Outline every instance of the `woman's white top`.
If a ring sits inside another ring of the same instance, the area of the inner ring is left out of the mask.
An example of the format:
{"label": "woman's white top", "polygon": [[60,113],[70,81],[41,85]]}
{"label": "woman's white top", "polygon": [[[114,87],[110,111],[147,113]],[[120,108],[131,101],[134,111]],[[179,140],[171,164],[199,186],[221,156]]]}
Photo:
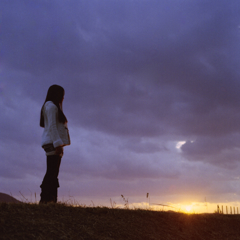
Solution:
{"label": "woman's white top", "polygon": [[70,145],[70,139],[68,130],[67,125],[67,123],[63,123],[59,122],[58,117],[58,109],[56,105],[51,101],[47,101],[44,105],[43,109],[44,123],[44,130],[42,136],[42,140],[41,145],[43,146],[47,144],[53,144],[54,148],[61,146],[62,147],[68,145]]}

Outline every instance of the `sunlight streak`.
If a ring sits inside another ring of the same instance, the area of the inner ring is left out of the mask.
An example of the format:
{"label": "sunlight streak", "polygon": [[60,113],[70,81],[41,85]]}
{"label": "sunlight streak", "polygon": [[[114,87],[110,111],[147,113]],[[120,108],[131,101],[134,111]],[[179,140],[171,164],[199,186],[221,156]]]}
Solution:
{"label": "sunlight streak", "polygon": [[182,148],[180,147],[186,143],[186,141],[181,141],[177,142],[177,143],[175,147],[179,150]]}

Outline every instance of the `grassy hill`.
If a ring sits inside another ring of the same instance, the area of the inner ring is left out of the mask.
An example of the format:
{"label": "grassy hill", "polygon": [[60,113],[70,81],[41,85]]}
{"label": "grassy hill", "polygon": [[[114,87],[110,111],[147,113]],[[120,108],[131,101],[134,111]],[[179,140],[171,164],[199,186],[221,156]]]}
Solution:
{"label": "grassy hill", "polygon": [[204,240],[213,239],[240,239],[240,215],[201,214],[195,214],[189,215],[181,213],[169,212],[161,212],[142,210],[114,209],[95,207],[75,207],[62,204],[50,204],[44,205],[28,204],[0,203],[0,240],[23,239],[45,240],[50,239],[59,240],[63,239],[90,240],[133,240],[138,239],[149,240],[192,239],[196,240],[200,239]]}
{"label": "grassy hill", "polygon": [[0,202],[16,203],[22,203],[20,201],[11,196],[7,194],[3,193],[0,192]]}

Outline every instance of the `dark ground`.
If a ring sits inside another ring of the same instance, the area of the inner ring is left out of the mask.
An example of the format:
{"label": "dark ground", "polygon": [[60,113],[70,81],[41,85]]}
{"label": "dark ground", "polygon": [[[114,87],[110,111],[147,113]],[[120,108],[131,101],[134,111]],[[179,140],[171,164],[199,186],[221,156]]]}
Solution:
{"label": "dark ground", "polygon": [[11,196],[7,194],[3,193],[0,192],[0,202],[16,203],[22,203],[20,201]]}
{"label": "dark ground", "polygon": [[181,239],[205,240],[212,239],[240,239],[240,215],[202,214],[195,214],[189,215],[181,213],[169,212],[161,212],[142,210],[115,209],[95,207],[75,207],[62,204],[49,204],[45,205],[29,204],[0,203],[0,240],[32,239],[37,240],[43,239],[45,240],[50,239],[59,240],[63,239],[106,240],[130,240],[141,239],[145,240],[162,239],[167,240],[172,239],[176,240]]}

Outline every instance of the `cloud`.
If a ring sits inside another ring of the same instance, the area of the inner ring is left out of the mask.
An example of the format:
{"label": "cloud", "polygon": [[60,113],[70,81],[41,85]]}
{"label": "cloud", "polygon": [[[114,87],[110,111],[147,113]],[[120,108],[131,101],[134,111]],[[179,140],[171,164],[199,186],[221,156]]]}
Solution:
{"label": "cloud", "polygon": [[33,101],[28,97],[22,95],[21,90],[8,85],[4,90],[4,94],[1,99],[0,104],[0,109],[3,117],[0,120],[0,124],[2,129],[1,132],[1,140],[5,142],[9,141],[10,142],[21,142],[27,144],[38,144],[39,142],[38,140],[41,135],[40,130],[36,130],[39,125],[39,112],[40,105]]}
{"label": "cloud", "polygon": [[211,163],[221,167],[235,168],[239,160],[239,156],[240,152],[239,145],[240,140],[239,138],[239,134],[231,134],[231,135],[219,137],[219,136],[215,137],[209,136],[211,137],[200,137],[194,141],[188,141],[180,147],[184,156],[191,161],[202,161]]}
{"label": "cloud", "polygon": [[[67,148],[65,157],[71,162],[65,166],[65,170],[69,175],[71,172],[71,179],[78,177],[83,178],[87,177],[114,180],[114,179],[130,181],[135,181],[138,179],[148,179],[179,178],[180,173],[177,167],[172,167],[173,160],[169,153],[165,148],[159,147],[157,143],[159,140],[152,141],[151,144],[146,138],[144,141],[145,143],[141,146],[145,146],[142,150],[136,147],[136,139],[121,138],[96,131],[86,131],[86,129],[75,129],[76,133],[73,133],[72,140],[73,144]],[[165,157],[160,153],[163,151],[165,152]],[[149,151],[149,147],[152,150],[153,148],[157,151]],[[165,158],[170,158],[166,164]],[[77,141],[81,138],[81,142]],[[132,141],[133,145],[130,144]]]}
{"label": "cloud", "polygon": [[159,143],[153,142],[143,139],[134,139],[132,138],[124,142],[122,146],[120,146],[119,150],[124,150],[128,149],[131,151],[138,153],[154,153],[164,151],[168,151],[168,148],[164,146],[165,145]]}
{"label": "cloud", "polygon": [[[138,3],[131,1],[112,2],[106,1],[102,3],[83,1],[79,3],[70,0],[67,5],[62,1],[38,1],[34,4],[28,1],[10,3],[6,2],[1,3],[5,10],[3,16],[3,33],[2,44],[4,65],[29,73],[27,77],[21,73],[21,84],[17,84],[28,94],[41,105],[46,91],[48,84],[58,82],[64,85],[69,102],[66,109],[74,124],[103,131],[114,135],[155,136],[170,133],[186,136],[197,135],[203,135],[228,134],[239,130],[238,117],[239,85],[237,68],[232,69],[233,65],[237,66],[237,55],[232,60],[226,51],[237,45],[237,37],[238,16],[233,4],[198,2],[194,4],[184,0],[181,6],[177,3],[151,1],[151,5],[145,1]],[[39,83],[43,89],[40,97]]]}
{"label": "cloud", "polygon": [[[169,194],[179,191],[197,193],[193,186],[198,186],[204,193],[204,184],[199,184],[198,180],[208,167],[210,174],[206,176],[208,182],[214,181],[213,173],[220,169],[228,176],[237,176],[239,149],[239,99],[239,24],[240,20],[238,2],[233,0],[227,2],[211,1],[124,1],[86,1],[33,1],[1,1],[1,57],[0,108],[2,115],[0,121],[1,131],[0,142],[6,144],[1,149],[1,153],[5,158],[1,165],[4,178],[28,179],[35,174],[40,179],[44,171],[45,157],[40,146],[41,130],[39,126],[39,114],[49,86],[53,84],[63,85],[66,92],[63,108],[68,120],[73,144],[67,148],[64,156],[71,164],[63,163],[64,177],[68,181],[88,179],[93,190],[97,179],[102,179],[101,187],[108,181],[117,181],[118,190],[110,184],[108,190],[118,192],[122,178],[133,185],[128,187],[129,193],[135,186],[140,195],[142,185],[146,180],[145,191],[149,186],[156,195],[160,184],[162,193]],[[179,152],[175,147],[178,141],[186,141]],[[192,182],[188,187],[184,187],[188,181]],[[186,161],[190,170],[186,171]],[[231,181],[226,177],[226,185]],[[14,152],[9,155],[9,148]],[[39,170],[35,171],[36,165]]]}

